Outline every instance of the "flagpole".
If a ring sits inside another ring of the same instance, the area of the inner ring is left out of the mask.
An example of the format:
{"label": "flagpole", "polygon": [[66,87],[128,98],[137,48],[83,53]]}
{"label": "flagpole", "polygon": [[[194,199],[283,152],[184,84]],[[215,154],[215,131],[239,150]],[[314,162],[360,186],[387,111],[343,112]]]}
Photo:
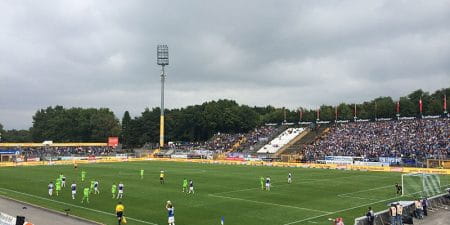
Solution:
{"label": "flagpole", "polygon": [[444,115],[445,114],[449,113],[447,111],[447,98],[445,93],[444,98],[444,103],[443,107],[444,111]]}
{"label": "flagpole", "polygon": [[397,101],[396,112],[397,112],[396,117],[397,115],[397,120],[399,120],[400,114],[400,101]]}

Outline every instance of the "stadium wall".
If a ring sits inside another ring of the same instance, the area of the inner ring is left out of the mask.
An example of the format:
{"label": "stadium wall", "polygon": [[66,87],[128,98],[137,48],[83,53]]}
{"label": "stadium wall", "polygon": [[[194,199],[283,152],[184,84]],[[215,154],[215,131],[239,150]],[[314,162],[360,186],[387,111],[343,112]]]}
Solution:
{"label": "stadium wall", "polygon": [[239,165],[262,166],[287,167],[315,168],[322,169],[358,170],[361,171],[389,172],[410,173],[421,173],[444,174],[450,175],[450,169],[424,168],[397,167],[381,166],[371,166],[349,165],[327,164],[303,163],[268,162],[256,161],[246,161],[224,160],[194,159],[183,159],[161,158],[129,158],[120,156],[118,157],[94,157],[83,160],[73,160],[51,161],[20,162],[12,162],[0,163],[0,167],[29,166],[52,165],[72,165],[75,163],[79,164],[94,163],[132,162],[137,161],[159,161],[182,162],[189,162],[211,164]]}

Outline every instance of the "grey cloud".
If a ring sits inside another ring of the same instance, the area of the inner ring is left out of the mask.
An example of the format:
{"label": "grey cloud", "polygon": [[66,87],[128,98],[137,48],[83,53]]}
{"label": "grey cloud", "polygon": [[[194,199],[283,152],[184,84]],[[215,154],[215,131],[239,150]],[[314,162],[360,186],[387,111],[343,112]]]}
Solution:
{"label": "grey cloud", "polygon": [[444,0],[391,1],[387,0],[365,1],[354,0],[296,1],[253,0],[249,1],[182,1],[89,1],[65,0],[61,1],[0,1],[0,121],[7,128],[26,128],[31,126],[32,115],[37,109],[52,105],[112,108],[120,118],[126,109],[137,115],[146,107],[159,106],[159,79],[160,69],[155,62],[156,44],[169,43],[171,64],[167,69],[167,107],[179,107],[219,98],[232,98],[243,104],[284,106],[295,108],[300,106],[317,107],[322,104],[337,104],[344,101],[359,102],[383,95],[398,97],[418,88],[430,91],[448,86],[450,82],[450,3]]}

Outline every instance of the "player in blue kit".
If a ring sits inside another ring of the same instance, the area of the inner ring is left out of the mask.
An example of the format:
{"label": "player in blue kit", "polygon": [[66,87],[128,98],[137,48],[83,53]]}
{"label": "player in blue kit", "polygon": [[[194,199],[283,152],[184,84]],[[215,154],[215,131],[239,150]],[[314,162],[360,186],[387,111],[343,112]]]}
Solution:
{"label": "player in blue kit", "polygon": [[166,208],[168,212],[168,224],[171,225],[175,225],[174,210],[174,208],[171,202],[172,201],[167,201]]}
{"label": "player in blue kit", "polygon": [[75,183],[74,182],[71,186],[72,197],[73,201],[75,199],[76,191],[77,187]]}

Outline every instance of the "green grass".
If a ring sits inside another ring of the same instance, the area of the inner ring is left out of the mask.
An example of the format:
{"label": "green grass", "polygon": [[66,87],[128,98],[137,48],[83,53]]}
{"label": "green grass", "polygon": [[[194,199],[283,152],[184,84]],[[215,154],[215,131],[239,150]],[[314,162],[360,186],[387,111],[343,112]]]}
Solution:
{"label": "green grass", "polygon": [[[225,225],[276,225],[295,224],[300,225],[309,223],[330,225],[328,218],[343,217],[346,223],[352,224],[355,217],[363,216],[370,205],[377,211],[385,209],[387,203],[397,200],[394,188],[395,183],[400,183],[401,175],[396,173],[350,171],[314,169],[220,165],[214,164],[182,163],[150,161],[140,162],[93,164],[81,164],[76,172],[72,166],[48,166],[0,168],[0,194],[17,199],[60,211],[70,208],[72,214],[107,224],[117,224],[113,212],[117,200],[112,199],[110,189],[113,182],[117,183],[121,181],[125,184],[125,196],[122,201],[126,207],[125,214],[128,219],[128,224],[167,224],[167,213],[164,207],[167,200],[171,200],[174,205],[177,224],[202,225],[220,224],[220,217],[225,216]],[[60,172],[67,176],[67,186],[58,197],[49,197],[47,193],[47,185],[51,179],[53,182]],[[81,204],[82,190],[92,180],[99,180],[101,195],[91,195],[89,204]],[[196,191],[195,195],[186,195],[181,190],[182,178],[194,179]],[[270,192],[260,190],[259,176],[268,176],[272,178],[273,186]],[[70,185],[74,180],[78,185],[77,200],[71,200]],[[162,168],[166,173],[166,185],[159,184],[159,172]],[[81,169],[87,170],[87,180],[83,184],[80,180]],[[293,184],[287,184],[287,174],[290,170],[293,175]],[[145,169],[145,178],[141,180],[139,174],[140,169]],[[446,185],[450,183],[448,176],[443,178],[442,183]]]}

